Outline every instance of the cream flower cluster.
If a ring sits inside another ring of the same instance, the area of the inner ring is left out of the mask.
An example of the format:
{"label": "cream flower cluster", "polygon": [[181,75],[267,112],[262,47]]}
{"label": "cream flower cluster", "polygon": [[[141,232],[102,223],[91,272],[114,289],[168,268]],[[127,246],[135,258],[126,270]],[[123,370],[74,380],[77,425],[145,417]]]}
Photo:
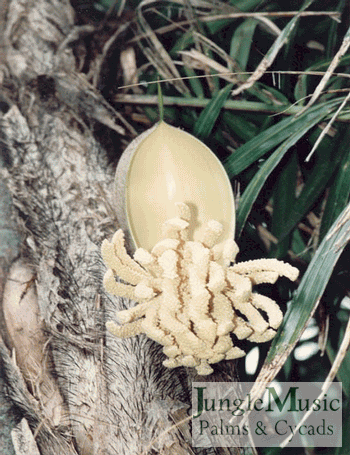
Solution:
{"label": "cream flower cluster", "polygon": [[[190,221],[190,211],[187,205],[180,202],[177,206],[178,216],[164,223],[164,239],[158,242],[150,253],[142,248],[137,249],[133,260],[126,252],[123,232],[118,229],[111,242],[105,240],[102,245],[102,256],[108,268],[104,278],[105,289],[115,295],[129,298],[137,302],[135,306],[117,313],[119,325],[111,321],[107,323],[108,330],[117,337],[130,337],[142,333],[164,346],[163,351],[167,358],[163,364],[170,368],[180,366],[195,367],[200,375],[207,375],[214,372],[210,365],[225,359],[232,359],[244,356],[245,352],[234,344],[229,333],[234,333],[239,340],[246,339],[255,342],[264,342],[273,338],[284,316],[276,303],[267,297],[251,291],[254,284],[273,283],[282,275],[294,281],[298,275],[298,270],[290,265],[275,259],[263,259],[234,264],[239,249],[233,240],[226,241],[223,246],[217,244],[223,228],[219,222],[212,220],[207,223],[201,241],[189,241],[188,236]],[[123,281],[116,281],[117,276]]]}

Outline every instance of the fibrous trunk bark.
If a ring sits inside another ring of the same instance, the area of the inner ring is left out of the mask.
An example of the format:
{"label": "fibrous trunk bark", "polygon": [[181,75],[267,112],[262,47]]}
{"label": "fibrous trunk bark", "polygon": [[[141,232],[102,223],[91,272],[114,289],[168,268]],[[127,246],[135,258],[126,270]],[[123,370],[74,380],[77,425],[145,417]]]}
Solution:
{"label": "fibrous trunk bark", "polygon": [[[131,305],[129,301],[108,295],[101,285],[105,269],[100,256],[100,246],[103,239],[111,236],[117,228],[112,190],[114,174],[113,166],[109,165],[104,148],[91,133],[94,122],[100,122],[122,135],[124,131],[121,118],[78,70],[74,53],[74,44],[79,38],[79,27],[75,27],[73,10],[67,0],[11,0],[7,5],[4,28],[0,32],[3,45],[0,72],[0,142],[3,164],[2,174],[12,198],[18,230],[21,236],[19,259],[10,271],[4,294],[4,308],[6,328],[2,324],[1,371],[3,383],[1,395],[12,434],[13,447],[8,446],[7,452],[53,455],[62,454],[108,455],[220,453],[221,449],[201,450],[191,448],[188,422],[171,430],[172,425],[187,415],[190,403],[191,373],[181,368],[170,370],[161,365],[164,358],[159,345],[143,336],[120,340],[108,334],[105,329],[105,321],[113,318],[115,312]],[[219,377],[232,380],[232,368],[228,363],[212,380]],[[16,256],[16,245],[11,244],[10,261]],[[2,255],[2,269],[8,271],[10,264],[5,262]],[[10,356],[10,347],[16,358]]]}

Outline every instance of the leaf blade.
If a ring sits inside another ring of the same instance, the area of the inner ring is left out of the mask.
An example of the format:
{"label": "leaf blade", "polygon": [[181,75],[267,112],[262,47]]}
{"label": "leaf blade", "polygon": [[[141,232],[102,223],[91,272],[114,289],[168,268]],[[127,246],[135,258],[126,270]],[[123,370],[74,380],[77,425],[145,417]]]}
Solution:
{"label": "leaf blade", "polygon": [[212,99],[201,113],[194,127],[193,133],[197,138],[204,139],[209,136],[228,97],[232,88],[233,84],[229,84],[219,91]]}
{"label": "leaf blade", "polygon": [[[314,111],[313,115],[303,117],[304,114],[298,118],[304,118],[300,124],[298,121],[298,127],[296,130],[293,126],[293,132],[266,161],[248,185],[241,198],[239,206],[237,210],[236,228],[237,236],[240,236],[251,209],[266,180],[273,170],[278,164],[285,154],[291,147],[326,115],[323,108]],[[260,146],[264,145],[260,140],[259,145]],[[258,136],[265,136],[265,132]],[[253,142],[257,138],[255,138],[248,142]],[[284,237],[286,234],[286,229],[284,229]],[[275,129],[272,126],[269,130]],[[293,223],[289,222],[288,226]],[[279,123],[284,123],[284,120]]]}
{"label": "leaf blade", "polygon": [[264,384],[271,382],[277,375],[288,357],[296,345],[308,322],[312,316],[324,292],[329,281],[334,268],[350,237],[350,204],[348,204],[332,226],[328,234],[322,241],[310,263],[299,285],[298,289],[293,298],[282,323],[272,343],[262,368],[251,391],[251,396],[255,398],[260,397],[265,388]]}
{"label": "leaf blade", "polygon": [[319,121],[331,113],[334,108],[343,101],[343,98],[329,101],[315,107],[311,108],[298,117],[292,117],[284,119],[261,133],[256,137],[246,143],[237,149],[234,154],[227,158],[224,163],[225,168],[230,178],[236,176],[260,158],[266,153],[300,130],[303,126],[304,122],[311,123],[314,119]]}

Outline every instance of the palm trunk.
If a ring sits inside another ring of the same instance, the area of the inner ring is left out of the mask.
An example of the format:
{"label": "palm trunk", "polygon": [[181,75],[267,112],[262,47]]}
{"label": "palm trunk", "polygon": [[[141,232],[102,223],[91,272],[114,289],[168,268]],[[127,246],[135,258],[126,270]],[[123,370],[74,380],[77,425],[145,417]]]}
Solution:
{"label": "palm trunk", "polygon": [[[20,297],[21,302],[29,298],[29,288],[34,292],[34,307],[41,311],[37,322],[41,332],[38,343],[44,349],[46,380],[52,387],[53,393],[61,395],[56,404],[60,411],[48,419],[48,400],[42,385],[32,384],[36,380],[28,367],[28,356],[21,354],[16,335],[9,325],[6,341],[16,352],[21,373],[9,357],[7,348],[2,344],[2,373],[8,388],[9,406],[16,410],[15,423],[22,422],[13,433],[15,454],[24,453],[25,435],[32,434],[33,453],[35,444],[43,455],[71,454],[138,455],[144,453],[185,454],[214,452],[191,449],[187,422],[182,428],[170,429],[186,412],[190,404],[190,383],[193,379],[184,368],[169,370],[162,365],[163,355],[159,346],[144,336],[120,340],[106,333],[105,321],[113,318],[114,313],[129,306],[129,301],[107,295],[102,286],[104,267],[99,252],[102,239],[110,237],[117,227],[112,194],[114,171],[108,163],[104,148],[93,136],[90,125],[97,120],[123,134],[119,117],[100,95],[77,70],[72,45],[79,35],[79,29],[75,27],[73,11],[68,1],[27,0],[23,1],[14,0],[9,3],[2,37],[6,69],[2,74],[0,113],[1,145],[6,168],[3,173],[13,201],[18,228],[22,235],[21,254],[23,271],[25,284]],[[233,381],[233,364],[219,366],[213,379]],[[6,295],[11,295],[4,303],[5,321],[10,321],[13,277]],[[23,426],[26,420],[30,429]]]}

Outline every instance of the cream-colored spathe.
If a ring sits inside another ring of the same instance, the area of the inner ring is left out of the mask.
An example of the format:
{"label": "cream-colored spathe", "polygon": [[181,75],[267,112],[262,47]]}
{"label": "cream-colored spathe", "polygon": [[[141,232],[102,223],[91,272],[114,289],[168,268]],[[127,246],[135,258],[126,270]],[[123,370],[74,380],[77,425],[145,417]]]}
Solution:
{"label": "cream-colored spathe", "polygon": [[200,238],[205,225],[211,219],[218,220],[223,227],[221,242],[234,237],[235,221],[235,210],[231,184],[221,163],[208,147],[193,136],[180,129],[173,127],[162,121],[133,141],[125,151],[118,165],[116,177],[116,186],[118,213],[117,213],[121,228],[130,236],[135,248],[142,247],[149,251],[162,237],[162,227],[165,221],[175,216],[175,202],[182,201],[189,207],[194,223],[189,227],[191,236],[195,241]]}
{"label": "cream-colored spathe", "polygon": [[[269,298],[252,292],[252,285],[262,283],[274,283],[278,277],[283,275],[294,281],[298,275],[298,270],[290,265],[274,259],[264,259],[234,264],[238,249],[233,239],[227,239],[221,248],[218,243],[223,230],[219,222],[211,220],[203,227],[201,238],[196,241],[190,240],[191,213],[187,204],[177,203],[177,216],[166,221],[163,226],[163,240],[156,243],[151,252],[141,248],[137,249],[133,259],[125,252],[123,230],[117,231],[111,242],[105,240],[102,245],[102,256],[108,268],[104,278],[104,285],[107,291],[115,295],[130,298],[138,302],[133,308],[116,313],[121,326],[112,321],[107,323],[108,331],[119,337],[128,337],[143,333],[164,346],[163,350],[168,358],[163,365],[172,368],[179,366],[195,367],[200,375],[208,375],[214,370],[209,365],[224,360],[245,356],[245,352],[233,343],[230,333],[235,334],[238,339],[246,339],[256,342],[264,342],[273,338],[284,316],[276,303]],[[123,280],[126,284],[116,281],[117,276]],[[264,310],[266,319],[259,310]],[[237,314],[238,310],[245,319]]]}

